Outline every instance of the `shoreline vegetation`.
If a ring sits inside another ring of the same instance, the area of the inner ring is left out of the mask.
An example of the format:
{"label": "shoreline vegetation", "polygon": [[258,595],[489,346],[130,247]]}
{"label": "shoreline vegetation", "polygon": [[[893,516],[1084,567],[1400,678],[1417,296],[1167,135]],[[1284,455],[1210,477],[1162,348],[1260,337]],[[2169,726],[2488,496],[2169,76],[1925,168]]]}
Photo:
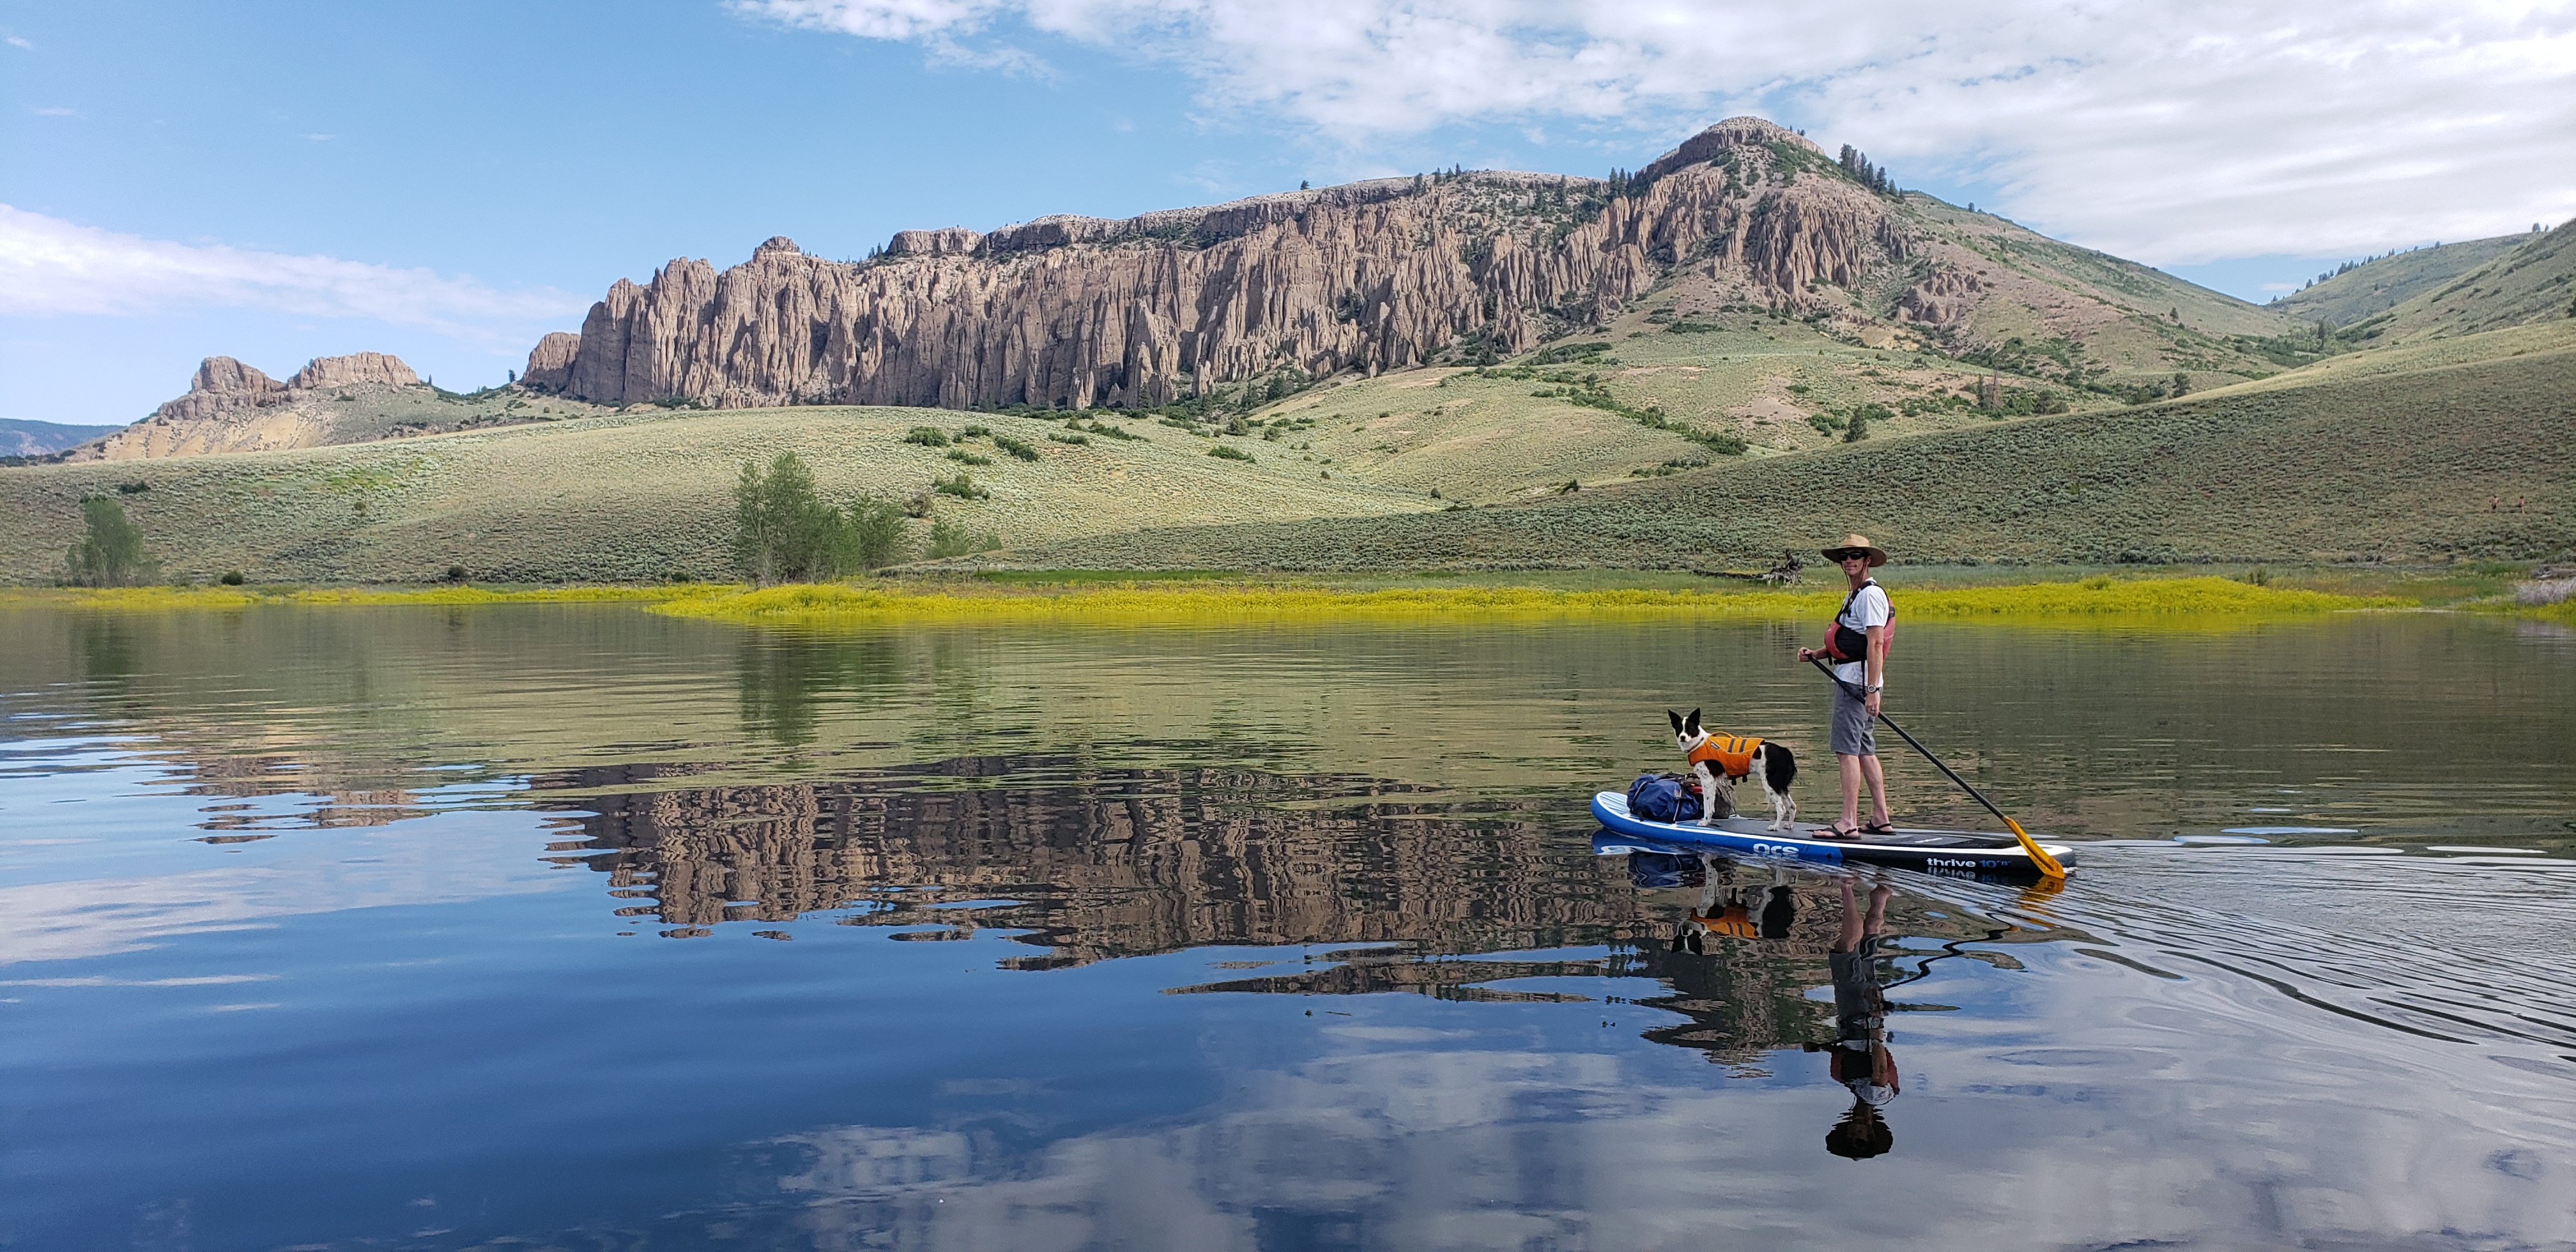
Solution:
{"label": "shoreline vegetation", "polygon": [[[1355,589],[1310,585],[1197,585],[1117,585],[1037,593],[963,594],[947,590],[924,592],[838,585],[801,585],[675,597],[652,606],[652,611],[677,617],[808,628],[919,622],[1077,624],[1119,626],[1326,621],[1477,621],[1551,619],[1803,620],[1830,616],[1843,597],[1837,589],[1761,590],[1687,590],[1648,588],[1561,590],[1522,586]],[[2346,610],[2415,607],[2404,599],[2264,587],[2215,577],[2130,581],[2097,576],[2082,582],[1900,591],[1900,613],[1910,620],[2031,620],[2085,618],[2303,616]]]}
{"label": "shoreline vegetation", "polygon": [[[628,603],[670,616],[792,627],[921,623],[1198,624],[1262,620],[1496,620],[1683,616],[1716,620],[1803,620],[1828,614],[1842,591],[1829,576],[1792,589],[1720,582],[1673,570],[1600,568],[1342,573],[1089,569],[956,571],[917,567],[840,581],[752,588],[736,583],[689,582],[532,586],[441,584],[427,586],[175,585],[112,588],[0,587],[0,610],[42,607],[102,611],[202,611],[284,606],[462,606],[541,603]],[[2103,568],[1905,565],[1884,572],[1910,620],[2047,622],[2279,618],[2358,610],[2441,609],[2541,619],[2576,626],[2576,584],[2557,569],[2486,561],[2427,567],[2353,566]]]}
{"label": "shoreline vegetation", "polygon": [[[1063,570],[1058,574],[944,580],[882,579],[760,587],[698,583],[499,589],[471,586],[419,588],[177,587],[0,590],[0,608],[43,607],[117,611],[234,610],[275,606],[369,606],[627,602],[670,617],[807,629],[908,624],[1209,625],[1241,622],[1635,620],[1669,617],[1741,621],[1822,619],[1840,603],[1840,586],[1815,580],[1793,589],[1714,586],[1650,571],[1580,571],[1378,580]],[[2205,573],[2182,576],[2045,575],[2025,581],[1941,577],[1931,571],[1898,570],[1889,581],[1905,621],[2062,622],[2294,618],[2346,611],[2451,607],[2576,621],[2576,602],[2521,607],[2482,582],[2431,571],[2415,577],[2293,579],[2256,569],[2231,577]],[[2327,583],[2325,587],[2272,585],[2292,581]]]}

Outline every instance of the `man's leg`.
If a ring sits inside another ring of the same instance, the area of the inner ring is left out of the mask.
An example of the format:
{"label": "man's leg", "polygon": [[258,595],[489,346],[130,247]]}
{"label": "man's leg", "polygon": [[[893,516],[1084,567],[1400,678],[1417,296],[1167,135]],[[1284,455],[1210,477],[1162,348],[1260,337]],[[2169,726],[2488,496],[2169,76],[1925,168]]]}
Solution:
{"label": "man's leg", "polygon": [[[1860,770],[1865,774],[1867,784],[1873,798],[1874,812],[1873,825],[1887,825],[1891,819],[1881,761],[1877,755],[1871,754],[1858,758]],[[1856,816],[1857,796],[1852,794],[1846,804],[1847,816]],[[1847,783],[1847,793],[1852,791]]]}
{"label": "man's leg", "polygon": [[1851,879],[1844,876],[1837,881],[1840,895],[1841,911],[1840,931],[1831,951],[1838,953],[1848,953],[1856,950],[1864,936],[1864,916],[1856,901]]}
{"label": "man's leg", "polygon": [[1846,754],[1837,754],[1842,796],[1842,815],[1838,829],[1857,829],[1859,825],[1858,812],[1858,799],[1864,776],[1865,762],[1875,766],[1875,759]]}

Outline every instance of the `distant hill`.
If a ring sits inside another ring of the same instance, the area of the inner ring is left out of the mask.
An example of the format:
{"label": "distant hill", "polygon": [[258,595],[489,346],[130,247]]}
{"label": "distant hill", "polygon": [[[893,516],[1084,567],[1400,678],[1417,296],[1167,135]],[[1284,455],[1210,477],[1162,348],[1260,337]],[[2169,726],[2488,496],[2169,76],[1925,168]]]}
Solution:
{"label": "distant hill", "polygon": [[2321,321],[2339,328],[2387,311],[2416,296],[2432,290],[2528,241],[2533,235],[2517,234],[2470,241],[2445,243],[2377,257],[2331,275],[2298,292],[2272,301],[2267,307],[2309,323]]}
{"label": "distant hill", "polygon": [[2419,294],[2377,319],[2367,319],[2347,329],[2399,342],[2469,334],[2532,323],[2576,318],[2576,221],[2544,233],[2517,237],[2524,242],[2434,290]]}
{"label": "distant hill", "polygon": [[398,358],[376,352],[313,359],[283,384],[232,357],[209,357],[200,364],[188,392],[160,406],[152,416],[124,427],[99,428],[104,434],[71,450],[67,461],[114,461],[312,447],[372,441],[591,414],[596,407],[556,398],[527,395],[514,387],[467,394],[445,392],[425,383]]}
{"label": "distant hill", "polygon": [[2336,357],[2306,369],[2179,402],[1949,431],[1736,463],[1526,504],[1404,517],[1159,530],[998,554],[997,561],[1030,567],[1363,569],[1450,566],[1492,568],[1697,565],[1759,561],[1852,529],[1872,535],[1906,560],[2012,562],[2439,560],[2448,557],[2549,558],[2576,551],[2576,322],[2559,322]]}
{"label": "distant hill", "polygon": [[[0,470],[0,511],[20,540],[0,548],[0,581],[44,581],[77,536],[81,496],[115,490],[173,575],[201,580],[237,568],[259,581],[423,581],[458,563],[488,580],[596,581],[727,576],[731,479],[742,460],[797,449],[832,496],[865,490],[905,500],[962,471],[990,496],[930,495],[934,516],[1012,543],[986,561],[1018,567],[1288,569],[1656,567],[1751,563],[1853,528],[1880,538],[1908,561],[2437,560],[2447,556],[2553,558],[2576,548],[2576,322],[2563,321],[2357,353],[2177,402],[2009,420],[1951,407],[1892,417],[1872,439],[1847,444],[1808,423],[1866,394],[1940,396],[1952,380],[1906,355],[1841,347],[1809,328],[1673,334],[1636,316],[1627,351],[1660,354],[1638,364],[1583,369],[1630,403],[1700,374],[1699,393],[1745,411],[1737,430],[1779,443],[1699,469],[1711,450],[1623,413],[1570,401],[1593,391],[1495,372],[1427,370],[1299,393],[1226,430],[1105,416],[1064,419],[881,408],[628,412],[391,442],[271,452]],[[907,442],[913,426],[937,426],[951,446]]]}
{"label": "distant hill", "polygon": [[1428,364],[1492,362],[1607,325],[1654,292],[1673,292],[1682,321],[1757,314],[1806,322],[1860,345],[1930,348],[2072,383],[2160,379],[2176,371],[2247,377],[2279,369],[2295,319],[1915,193],[1900,192],[1856,152],[1830,158],[1798,134],[1756,117],[1713,125],[1639,171],[1606,178],[1458,170],[1277,194],[1120,220],[1057,215],[984,233],[961,228],[904,231],[863,261],[819,259],[776,237],[721,273],[704,260],[677,258],[640,284],[620,280],[591,311],[579,336],[551,334],[529,357],[528,386],[602,404],[683,401],[721,409],[825,402],[965,408],[1155,407],[1287,376],[1375,375]]}
{"label": "distant hill", "polygon": [[1836,345],[1916,351],[2079,392],[2138,400],[2255,377],[2316,358],[2324,348],[2294,318],[1896,186],[1856,151],[1830,158],[1797,133],[1749,116],[1715,124],[1637,172],[1604,177],[1459,170],[1281,193],[1118,220],[1059,215],[994,230],[906,230],[864,261],[818,259],[775,237],[722,273],[703,260],[675,259],[642,284],[619,281],[575,334],[544,335],[515,386],[462,396],[428,389],[396,358],[369,353],[318,359],[283,384],[227,357],[208,357],[187,395],[74,457],[125,459],[323,446],[591,413],[638,404],[730,409],[841,403],[976,409],[1113,407],[1183,415],[1246,410],[1315,378],[1375,378],[1427,366],[1495,363],[1571,337],[1635,331],[1635,314],[1659,311],[1652,333],[1797,328]]}
{"label": "distant hill", "polygon": [[[80,538],[82,497],[114,491],[172,577],[202,581],[239,569],[256,581],[426,582],[458,564],[485,581],[580,582],[732,578],[733,484],[740,464],[796,450],[834,501],[865,491],[908,502],[918,495],[935,518],[1018,541],[1063,541],[1176,520],[1221,522],[1441,508],[1428,494],[1325,476],[1259,434],[1198,438],[1149,421],[1099,421],[1129,438],[1020,417],[900,409],[822,408],[708,413],[647,407],[621,414],[370,443],[273,451],[0,469],[0,513],[11,539],[0,547],[0,582],[43,582],[59,576],[64,550]],[[908,442],[914,428],[936,423],[949,445]],[[1635,424],[1600,412],[1597,430],[1612,438]],[[932,492],[934,478],[955,483],[963,495]],[[930,520],[912,523],[915,543],[926,542]]]}
{"label": "distant hill", "polygon": [[0,419],[0,456],[42,456],[59,452],[118,429],[114,426],[73,425],[23,419]]}

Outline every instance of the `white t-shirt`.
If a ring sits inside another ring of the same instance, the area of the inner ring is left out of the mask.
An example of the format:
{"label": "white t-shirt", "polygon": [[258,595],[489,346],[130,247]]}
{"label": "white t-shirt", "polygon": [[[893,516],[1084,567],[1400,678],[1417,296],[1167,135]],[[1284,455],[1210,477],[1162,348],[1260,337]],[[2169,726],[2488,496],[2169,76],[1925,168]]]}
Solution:
{"label": "white t-shirt", "polygon": [[[1869,627],[1886,625],[1892,619],[1892,609],[1885,591],[1873,582],[1864,586],[1852,599],[1849,609],[1837,616],[1840,624],[1865,633]],[[1853,661],[1835,664],[1835,677],[1858,687],[1866,683],[1865,661]]]}

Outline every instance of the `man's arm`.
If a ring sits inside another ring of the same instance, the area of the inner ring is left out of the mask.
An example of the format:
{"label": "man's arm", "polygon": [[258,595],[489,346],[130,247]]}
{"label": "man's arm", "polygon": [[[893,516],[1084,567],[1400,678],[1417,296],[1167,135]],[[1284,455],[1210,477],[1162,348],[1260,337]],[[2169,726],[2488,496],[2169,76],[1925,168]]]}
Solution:
{"label": "man's arm", "polygon": [[1864,683],[1869,711],[1874,715],[1880,710],[1880,689],[1883,685],[1885,657],[1887,642],[1887,626],[1875,625],[1866,629],[1867,644]]}

